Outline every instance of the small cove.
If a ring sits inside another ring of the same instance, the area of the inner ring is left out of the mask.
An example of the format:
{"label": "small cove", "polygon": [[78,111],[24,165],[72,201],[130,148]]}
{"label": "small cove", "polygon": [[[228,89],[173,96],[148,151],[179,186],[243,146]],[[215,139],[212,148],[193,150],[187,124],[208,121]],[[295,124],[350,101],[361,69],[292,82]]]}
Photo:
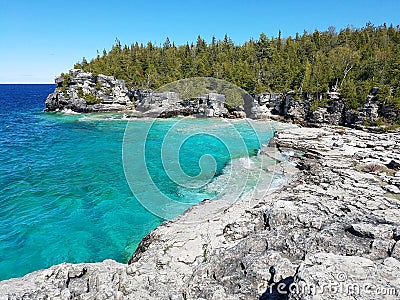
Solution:
{"label": "small cove", "polygon": [[[122,262],[127,261],[145,235],[164,221],[144,208],[132,192],[125,177],[122,155],[124,136],[128,122],[117,115],[110,114],[96,115],[43,113],[45,96],[54,89],[54,85],[1,85],[0,175],[0,251],[2,259],[0,263],[0,280],[16,277],[63,262],[95,262],[110,258]],[[218,119],[205,119],[185,118],[157,120],[152,126],[147,139],[146,161],[151,178],[162,193],[174,200],[192,205],[206,199],[237,196],[238,191],[231,187],[240,186],[241,198],[250,195],[258,180],[271,180],[271,175],[264,172],[261,179],[259,171],[263,162],[255,155],[262,144],[267,144],[274,132],[269,123],[258,121],[249,126],[247,121],[226,121]],[[213,156],[213,160],[204,160],[206,168],[208,162],[215,163],[215,175],[198,188],[191,188],[175,184],[179,179],[171,167],[167,173],[160,154],[166,132],[172,140],[185,135],[189,137],[183,142],[179,152],[179,164],[186,175],[195,176],[201,173],[199,161],[203,155]],[[142,131],[153,120],[145,119],[129,120],[130,130]],[[144,143],[141,139],[131,144],[133,150]],[[172,209],[172,217],[183,211]],[[142,189],[146,192],[147,186],[143,184]],[[244,176],[248,179],[243,183]]]}

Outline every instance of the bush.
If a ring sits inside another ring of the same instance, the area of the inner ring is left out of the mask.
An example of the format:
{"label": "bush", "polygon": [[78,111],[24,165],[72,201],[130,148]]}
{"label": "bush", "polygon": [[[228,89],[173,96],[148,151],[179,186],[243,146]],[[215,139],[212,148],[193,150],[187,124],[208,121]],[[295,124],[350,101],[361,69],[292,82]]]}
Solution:
{"label": "bush", "polygon": [[84,96],[83,90],[82,87],[78,87],[77,94],[79,98],[83,98]]}
{"label": "bush", "polygon": [[105,93],[106,95],[111,96],[113,92],[112,88],[110,88],[106,90]]}
{"label": "bush", "polygon": [[366,117],[363,122],[362,125],[368,127],[368,126],[372,126],[371,121],[369,118],[370,117]]}
{"label": "bush", "polygon": [[96,83],[95,88],[97,91],[101,90],[102,87],[100,81],[97,80]]}
{"label": "bush", "polygon": [[311,111],[313,112],[317,110],[319,108],[326,107],[328,104],[328,100],[326,99],[321,99],[319,100],[314,100],[310,108]]}
{"label": "bush", "polygon": [[63,77],[63,79],[64,79],[62,83],[61,90],[64,92],[66,92],[68,87],[70,83],[71,77],[69,73],[61,73],[61,77]]}
{"label": "bush", "polygon": [[86,103],[89,104],[96,104],[101,102],[103,100],[101,99],[96,97],[95,95],[91,94],[85,94],[84,96],[83,94],[83,99],[85,99]]}

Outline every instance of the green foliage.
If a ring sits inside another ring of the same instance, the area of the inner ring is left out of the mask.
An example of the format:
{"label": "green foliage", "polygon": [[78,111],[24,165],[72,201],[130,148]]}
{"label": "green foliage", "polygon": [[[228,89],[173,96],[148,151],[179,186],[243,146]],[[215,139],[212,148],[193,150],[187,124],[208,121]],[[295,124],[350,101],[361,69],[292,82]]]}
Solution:
{"label": "green foliage", "polygon": [[324,98],[322,99],[314,100],[311,105],[310,109],[311,111],[315,111],[319,108],[326,107],[328,103],[328,100]]}
{"label": "green foliage", "polygon": [[385,125],[386,124],[385,121],[381,115],[375,122],[375,125],[381,127]]}
{"label": "green foliage", "polygon": [[83,90],[82,87],[78,87],[77,92],[77,94],[79,98],[83,98],[84,96]]}
{"label": "green foliage", "polygon": [[202,94],[215,93],[224,94],[226,98],[225,99],[225,106],[230,109],[243,104],[243,98],[247,93],[243,90],[233,84],[222,80],[209,77],[199,77],[192,80],[185,79],[170,83],[163,86],[156,91],[159,92],[168,92],[170,91],[178,93],[180,98],[185,99],[196,99]]}
{"label": "green foliage", "polygon": [[396,131],[400,126],[400,113],[397,118],[393,123],[389,122],[382,117],[379,117],[377,121],[376,120],[374,125],[380,127],[383,131],[388,132]]}
{"label": "green foliage", "polygon": [[64,79],[62,83],[61,90],[64,92],[66,92],[70,82],[71,78],[70,74],[68,73],[61,73],[61,77],[63,77],[63,79]]}
{"label": "green foliage", "polygon": [[[269,37],[262,33],[257,41],[252,39],[238,46],[226,35],[221,41],[213,38],[210,44],[198,36],[195,44],[177,46],[167,38],[162,46],[156,46],[150,42],[145,45],[136,43],[122,46],[119,39],[109,52],[105,51],[89,62],[85,59],[75,65],[94,74],[112,75],[125,80],[129,88],[143,89],[147,88],[156,89],[164,85],[184,78],[195,77],[212,77],[226,80],[242,88],[248,92],[258,93],[266,91],[285,92],[291,89],[301,95],[309,94],[312,99],[318,99],[332,87],[336,87],[341,93],[347,107],[356,108],[361,106],[371,87],[378,86],[383,88],[379,101],[399,103],[400,95],[400,27],[374,26],[368,23],[364,28],[356,29],[348,27],[337,32],[335,28],[330,28],[326,31],[305,32],[301,35],[297,33],[295,38]],[[319,107],[322,103],[315,103],[315,107]]]}
{"label": "green foliage", "polygon": [[96,81],[95,88],[97,91],[101,90],[102,87],[100,81]]}
{"label": "green foliage", "polygon": [[385,104],[391,106],[393,106],[395,110],[400,110],[400,97],[398,97],[388,96],[385,100]]}
{"label": "green foliage", "polygon": [[363,122],[363,126],[368,126],[366,127],[370,126],[374,125],[372,124],[370,119],[368,118],[370,117],[366,117]]}
{"label": "green foliage", "polygon": [[99,98],[98,98],[94,95],[90,93],[88,94],[84,94],[82,98],[85,99],[86,103],[90,105],[92,104],[96,104],[101,102],[103,100]]}

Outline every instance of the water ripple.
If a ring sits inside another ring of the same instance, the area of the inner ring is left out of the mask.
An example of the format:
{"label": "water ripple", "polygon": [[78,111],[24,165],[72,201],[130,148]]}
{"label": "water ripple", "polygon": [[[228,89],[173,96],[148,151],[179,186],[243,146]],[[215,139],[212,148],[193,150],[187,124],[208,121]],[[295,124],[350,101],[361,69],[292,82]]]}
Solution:
{"label": "water ripple", "polygon": [[[102,115],[93,116],[77,115],[46,114],[42,112],[45,98],[54,89],[54,85],[0,85],[0,254],[0,280],[18,276],[62,262],[93,262],[111,258],[125,263],[135,249],[139,241],[151,230],[160,224],[163,220],[146,211],[133,196],[125,180],[121,157],[122,143],[126,122],[121,120],[110,122]],[[173,184],[162,170],[158,152],[148,159],[154,178],[166,192],[189,203],[195,203],[215,195],[218,184],[223,184],[223,177],[207,190],[188,191]],[[186,171],[196,173],[197,164],[191,162],[198,156],[193,149],[200,152],[213,151],[217,154],[218,174],[224,174],[223,170],[229,159],[222,151],[217,152],[215,142],[203,143],[199,140],[193,140],[195,147],[189,145],[183,153],[182,161],[187,163]],[[183,130],[192,131],[203,125],[204,130],[224,132],[226,125],[216,120],[200,120],[192,119]],[[169,120],[162,120],[155,129],[153,143],[159,143],[162,131],[170,126]],[[148,120],[135,120],[135,125],[139,131]],[[270,131],[264,129],[266,142],[272,135]],[[250,140],[250,149],[260,146]],[[241,129],[246,134],[246,127]],[[142,186],[144,192],[148,187]]]}

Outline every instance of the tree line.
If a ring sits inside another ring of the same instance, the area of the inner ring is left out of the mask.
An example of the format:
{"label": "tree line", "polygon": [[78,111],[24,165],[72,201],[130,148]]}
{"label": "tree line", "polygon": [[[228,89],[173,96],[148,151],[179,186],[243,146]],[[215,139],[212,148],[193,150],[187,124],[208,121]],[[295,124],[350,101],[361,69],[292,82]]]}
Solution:
{"label": "tree line", "polygon": [[212,77],[225,80],[235,84],[250,93],[295,91],[297,97],[310,99],[323,104],[328,90],[335,89],[341,93],[347,107],[352,108],[359,108],[372,87],[378,87],[380,92],[378,97],[379,101],[395,105],[400,108],[400,31],[399,26],[378,26],[368,23],[364,28],[354,28],[348,27],[337,32],[334,26],[325,31],[304,32],[293,37],[282,38],[280,31],[277,37],[268,37],[262,32],[257,40],[251,39],[240,45],[236,45],[227,35],[221,40],[213,37],[209,44],[199,35],[195,43],[176,46],[168,37],[162,45],[154,45],[151,41],[145,45],[136,43],[122,46],[118,38],[110,51],[105,50],[95,58],[88,62],[85,58],[74,66],[93,73],[109,75],[125,80],[129,88],[140,89],[156,89],[166,84],[180,79],[194,77]]}

